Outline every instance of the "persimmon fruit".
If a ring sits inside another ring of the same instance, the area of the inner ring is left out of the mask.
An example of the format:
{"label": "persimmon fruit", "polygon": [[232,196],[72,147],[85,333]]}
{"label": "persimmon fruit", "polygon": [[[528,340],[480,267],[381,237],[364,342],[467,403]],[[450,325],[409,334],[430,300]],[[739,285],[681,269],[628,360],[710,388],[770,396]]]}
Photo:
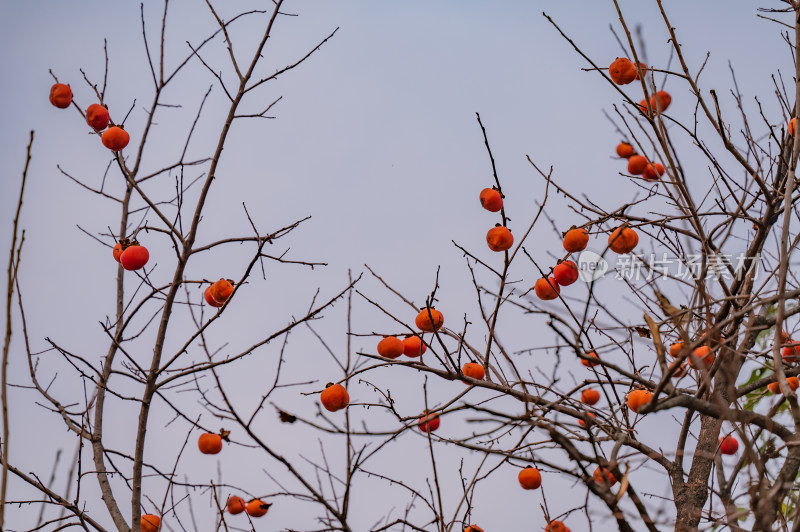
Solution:
{"label": "persimmon fruit", "polygon": [[[587,367],[592,367],[597,365],[598,363],[594,361],[585,359],[586,358],[582,358],[581,361],[582,364]],[[590,352],[584,354],[584,356],[593,359],[597,359],[599,358],[595,352],[594,351],[590,351]]]}
{"label": "persimmon fruit", "polygon": [[272,503],[266,503],[259,499],[253,499],[247,503],[246,508],[245,508],[248,515],[252,517],[261,517],[265,515],[268,511]]}
{"label": "persimmon fruit", "polygon": [[629,409],[637,414],[641,407],[650,402],[652,398],[653,394],[647,390],[641,389],[635,389],[628,394],[626,403]]}
{"label": "persimmon fruit", "polygon": [[552,520],[548,525],[545,530],[545,532],[571,532],[571,530],[562,522],[558,520]]}
{"label": "persimmon fruit", "polygon": [[555,518],[554,520],[549,522],[551,523],[545,527],[544,532],[572,532],[565,524]]}
{"label": "persimmon fruit", "polygon": [[[586,415],[590,418],[590,423],[595,421],[597,416],[595,414],[591,412],[587,412]],[[578,419],[578,424],[582,427],[586,427],[586,422],[582,419]]]}
{"label": "persimmon fruit", "polygon": [[617,145],[616,150],[617,155],[621,158],[627,159],[634,155],[635,155],[635,151],[634,147],[630,144],[626,142],[622,142]]}
{"label": "persimmon fruit", "polygon": [[489,247],[492,251],[499,252],[506,251],[512,247],[514,240],[511,232],[506,226],[498,225],[490,229],[487,233],[486,239]]}
{"label": "persimmon fruit", "polygon": [[211,305],[210,306],[218,308],[223,306],[225,303],[219,303],[216,301],[211,293],[211,286],[208,286],[204,292],[204,298],[207,304]]}
{"label": "persimmon fruit", "polygon": [[597,467],[593,473],[593,478],[596,483],[606,485],[607,487],[611,487],[616,484],[617,480],[613,473],[610,469],[603,467]]}
{"label": "persimmon fruit", "polygon": [[651,107],[656,114],[664,111],[668,108],[671,103],[672,99],[669,93],[665,91],[661,90],[656,93],[655,95],[651,96],[650,101]]}
{"label": "persimmon fruit", "polygon": [[521,487],[526,490],[531,490],[538,489],[541,485],[542,480],[540,471],[536,468],[529,466],[520,471],[518,475],[518,480]]}
{"label": "persimmon fruit", "polygon": [[245,502],[243,498],[236,496],[231,496],[227,499],[226,508],[229,514],[235,515],[244,512],[246,508]]}
{"label": "persimmon fruit", "polygon": [[415,320],[416,327],[425,332],[433,332],[439,329],[443,324],[444,318],[441,312],[433,308],[429,308],[425,307],[420,311]]}
{"label": "persimmon fruit", "polygon": [[554,277],[546,278],[543,277],[536,281],[534,288],[535,293],[539,299],[546,300],[552,300],[557,298],[560,291],[558,283]]}
{"label": "persimmon fruit", "polygon": [[792,345],[787,345],[782,348],[781,353],[782,358],[783,362],[791,364],[800,361],[800,345],[790,344]]}
{"label": "persimmon fruit", "polygon": [[105,147],[115,152],[119,152],[127,146],[130,140],[130,136],[127,131],[118,126],[113,126],[104,131],[101,137],[101,141]]}
{"label": "persimmon fruit", "polygon": [[730,435],[719,438],[720,444],[720,453],[726,455],[731,455],[735,454],[738,450],[739,445],[737,439]]}
{"label": "persimmon fruit", "polygon": [[658,181],[665,172],[664,166],[659,163],[652,163],[648,162],[646,166],[642,175],[643,179],[650,181]]}
{"label": "persimmon fruit", "polygon": [[340,384],[329,383],[320,395],[320,400],[325,409],[331,412],[334,412],[342,409],[348,406],[349,402],[349,395],[346,389]]}
{"label": "persimmon fruit", "polygon": [[119,256],[120,262],[125,270],[133,271],[138,270],[145,266],[149,259],[149,253],[147,249],[137,243],[133,243],[124,249]]}
{"label": "persimmon fruit", "polygon": [[485,376],[485,371],[482,365],[478,363],[474,362],[469,362],[464,364],[462,368],[462,372],[464,375],[477,380],[482,380]]}
{"label": "persimmon fruit", "polygon": [[628,166],[627,164],[628,173],[634,175],[642,175],[647,167],[648,163],[647,158],[641,155],[632,155],[628,160]]}
{"label": "persimmon fruit", "polygon": [[51,86],[49,98],[51,104],[58,108],[63,109],[68,107],[72,102],[72,92],[69,85],[58,83]]}
{"label": "persimmon fruit", "polygon": [[422,339],[418,336],[407,336],[403,341],[403,354],[409,357],[414,358],[421,356],[427,349],[426,345],[422,341]]}
{"label": "persimmon fruit", "polygon": [[161,520],[158,516],[150,514],[141,515],[141,532],[157,532],[160,530]]}
{"label": "persimmon fruit", "polygon": [[482,528],[476,525],[469,525],[464,528],[464,532],[484,532]]}
{"label": "persimmon fruit", "polygon": [[[797,390],[800,385],[800,380],[798,380],[798,377],[792,376],[786,378],[787,383],[791,390]],[[776,394],[781,393],[778,381],[768,384],[768,389],[771,393]]]}
{"label": "persimmon fruit", "polygon": [[615,84],[620,85],[629,84],[637,78],[637,70],[634,64],[627,58],[621,57],[614,60],[609,67],[609,76]]}
{"label": "persimmon fruit", "polygon": [[122,244],[118,242],[114,247],[112,252],[114,257],[115,261],[120,262],[120,258],[119,258],[123,250],[122,249]]}
{"label": "persimmon fruit", "polygon": [[788,133],[793,136],[795,132],[796,128],[796,123],[797,121],[796,117],[790,120],[788,124]]}
{"label": "persimmon fruit", "polygon": [[581,402],[588,405],[593,405],[597,403],[600,399],[600,393],[598,390],[591,388],[587,388],[582,391],[581,396]]}
{"label": "persimmon fruit", "polygon": [[683,342],[677,342],[672,344],[671,344],[669,348],[669,355],[674,358],[675,358],[679,357],[683,348]]}
{"label": "persimmon fruit", "polygon": [[613,231],[610,235],[608,240],[610,249],[616,253],[621,254],[630,253],[635,248],[638,243],[638,235],[635,230],[628,227],[621,226]]}
{"label": "persimmon fruit", "polygon": [[220,452],[223,446],[222,442],[222,438],[220,434],[208,433],[202,433],[198,439],[198,448],[202,454],[216,454]]}
{"label": "persimmon fruit", "polygon": [[578,252],[582,251],[586,248],[589,239],[588,232],[582,228],[575,228],[567,231],[563,240],[563,246],[566,251],[571,252]]}
{"label": "persimmon fruit", "polygon": [[491,188],[486,188],[481,191],[479,198],[483,208],[491,212],[497,212],[501,210],[503,206],[503,198],[501,194],[497,189]]}
{"label": "persimmon fruit", "polygon": [[579,273],[576,265],[573,261],[565,260],[556,265],[553,271],[553,277],[560,286],[567,286],[573,284],[578,279]]}
{"label": "persimmon fruit", "polygon": [[229,281],[225,279],[220,279],[211,285],[209,291],[211,296],[220,306],[225,304],[233,293],[234,289],[233,284]]}
{"label": "persimmon fruit", "polygon": [[715,353],[709,346],[700,346],[695,349],[689,359],[689,365],[695,369],[707,369],[712,365],[715,359]]}
{"label": "persimmon fruit", "polygon": [[98,132],[107,128],[110,120],[108,109],[102,105],[98,104],[91,104],[86,111],[86,120],[88,125]]}
{"label": "persimmon fruit", "polygon": [[379,355],[385,358],[391,359],[395,359],[404,353],[404,345],[402,340],[394,336],[389,336],[384,338],[377,344],[377,350]]}
{"label": "persimmon fruit", "polygon": [[425,411],[423,416],[419,418],[418,422],[418,426],[421,431],[428,433],[432,432],[438,429],[440,425],[440,418],[438,413],[433,413],[427,414],[427,411]]}

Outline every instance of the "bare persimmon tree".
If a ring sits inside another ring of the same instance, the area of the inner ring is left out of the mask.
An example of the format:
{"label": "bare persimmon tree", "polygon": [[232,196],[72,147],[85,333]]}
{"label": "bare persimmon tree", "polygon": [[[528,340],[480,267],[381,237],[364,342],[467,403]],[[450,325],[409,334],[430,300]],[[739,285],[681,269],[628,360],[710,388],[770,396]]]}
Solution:
{"label": "bare persimmon tree", "polygon": [[[596,57],[545,13],[588,75],[602,76],[615,91],[608,115],[619,136],[620,202],[607,205],[584,196],[559,175],[558,168],[529,155],[530,173],[542,183],[539,201],[529,212],[509,213],[502,199],[514,189],[498,171],[489,131],[477,114],[476,145],[486,150],[486,187],[473,207],[487,217],[487,251],[453,241],[475,293],[475,308],[454,309],[440,294],[453,277],[437,271],[427,293],[410,296],[397,287],[402,272],[371,269],[313,294],[300,315],[284,311],[235,341],[218,332],[226,316],[259,290],[259,284],[285,273],[272,266],[313,269],[326,263],[283,248],[307,218],[265,227],[247,196],[239,198],[250,235],[220,235],[207,221],[226,178],[220,170],[238,149],[231,135],[241,121],[268,118],[280,96],[264,97],[268,83],[302,65],[337,32],[323,35],[301,55],[274,65],[273,29],[293,14],[277,0],[266,9],[234,13],[207,0],[204,10],[217,25],[212,35],[189,37],[186,53],[178,61],[169,46],[169,2],[155,31],[141,20],[150,86],[144,113],[132,104],[119,109],[106,84],[85,74],[80,84],[53,70],[52,103],[82,117],[111,155],[108,167],[97,175],[60,169],[94,200],[114,205],[116,226],[85,231],[117,261],[114,309],[101,324],[105,350],[100,357],[76,340],[52,338],[29,329],[25,314],[36,310],[17,274],[24,263],[20,213],[29,168],[25,166],[9,254],[2,384],[3,431],[0,529],[5,515],[43,505],[31,529],[142,530],[253,530],[275,501],[291,501],[298,529],[325,530],[493,530],[492,523],[474,516],[483,489],[499,500],[504,490],[537,490],[535,523],[527,513],[516,529],[575,530],[800,530],[797,484],[800,471],[800,410],[798,404],[800,284],[792,273],[792,257],[799,241],[796,112],[800,105],[800,2],[786,0],[760,14],[784,35],[793,70],[790,82],[776,76],[774,94],[750,114],[732,71],[729,95],[705,84],[703,56],[685,48],[662,0],[655,0],[669,36],[667,64],[651,64],[642,41],[616,0],[620,58]],[[37,400],[78,442],[65,489],[15,465],[6,371],[11,350],[13,312]],[[172,88],[192,66],[202,69],[213,85],[200,93],[178,143],[159,137],[160,117],[171,110]],[[339,372],[321,375],[311,363],[289,364],[300,356],[288,339],[302,332]],[[341,346],[316,329],[315,320],[338,312],[344,323]],[[198,465],[197,454],[219,454],[220,463],[238,455],[242,475]],[[537,253],[532,243],[555,230],[564,247]],[[286,436],[279,439],[263,422],[266,412],[276,412]],[[413,382],[414,396],[398,399],[396,382]],[[155,143],[172,145],[168,161],[148,150]],[[207,153],[194,147],[206,130],[214,134]],[[211,252],[226,254],[223,274],[208,259]],[[11,482],[28,490],[20,496],[7,490]],[[255,373],[259,387],[241,384]],[[88,117],[83,110],[91,101],[99,104]],[[352,316],[370,316],[366,328]],[[210,111],[214,97],[225,103]]]}

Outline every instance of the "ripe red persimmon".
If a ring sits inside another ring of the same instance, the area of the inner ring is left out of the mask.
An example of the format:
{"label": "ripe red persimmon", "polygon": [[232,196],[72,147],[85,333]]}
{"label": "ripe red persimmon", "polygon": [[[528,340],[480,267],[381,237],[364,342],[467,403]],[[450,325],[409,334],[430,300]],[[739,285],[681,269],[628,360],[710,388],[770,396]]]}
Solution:
{"label": "ripe red persimmon", "polygon": [[652,398],[653,394],[647,390],[641,389],[635,389],[628,394],[626,404],[631,411],[638,413],[640,408],[649,402]]}
{"label": "ripe red persimmon", "polygon": [[409,357],[414,358],[421,356],[427,349],[426,345],[424,344],[419,336],[408,336],[403,341],[403,354]]}
{"label": "ripe red persimmon", "polygon": [[591,388],[586,388],[588,389],[583,390],[581,394],[581,401],[585,404],[589,405],[593,405],[597,403],[600,399],[600,395],[599,391]]}
{"label": "ripe red persimmon", "polygon": [[223,306],[223,303],[218,303],[214,298],[211,293],[211,285],[205,289],[204,294],[204,298],[207,304],[211,305],[210,306],[218,308]]}
{"label": "ripe red persimmon", "polygon": [[130,138],[129,134],[125,130],[118,126],[114,126],[104,131],[101,137],[101,140],[104,146],[113,151],[118,152],[125,148],[128,145]]}
{"label": "ripe red persimmon", "polygon": [[622,57],[614,60],[609,67],[609,76],[615,84],[620,85],[628,84],[637,79],[637,70],[634,64],[627,58]]}
{"label": "ripe red persimmon", "polygon": [[198,448],[202,454],[218,454],[222,449],[222,438],[219,434],[207,433],[202,433],[198,439]]}
{"label": "ripe red persimmon", "polygon": [[[587,367],[592,367],[597,365],[599,363],[585,359],[582,358],[581,361],[582,364]],[[586,352],[584,356],[592,359],[597,359],[599,358],[595,352],[591,351],[587,353]]]}
{"label": "ripe red persimmon", "polygon": [[[421,431],[428,433],[432,432],[438,429],[440,425],[440,419],[438,413],[433,413],[424,415],[420,418],[418,422],[418,426]],[[426,414],[427,411],[422,413]]]}
{"label": "ripe red persimmon", "polygon": [[421,309],[421,310],[415,319],[416,326],[423,332],[433,332],[439,329],[443,324],[444,318],[441,312],[433,308],[426,308]]}
{"label": "ripe red persimmon", "polygon": [[501,210],[503,205],[503,198],[500,192],[493,188],[486,188],[481,191],[479,198],[483,208],[491,212],[497,212]]}
{"label": "ripe red persimmon", "polygon": [[229,281],[225,279],[221,279],[213,284],[209,287],[209,292],[211,296],[220,306],[225,304],[232,294],[234,290],[233,284]]}
{"label": "ripe red persimmon", "polygon": [[158,516],[150,514],[141,515],[141,532],[158,532],[160,529],[161,520]]}
{"label": "ripe red persimmon", "polygon": [[86,120],[88,125],[96,131],[102,131],[108,126],[110,119],[108,109],[99,104],[91,104],[86,111]]}
{"label": "ripe red persimmon", "polygon": [[582,228],[574,228],[567,231],[564,237],[563,244],[564,249],[569,252],[578,252],[582,251],[586,248],[589,239],[588,232]]}
{"label": "ripe red persimmon", "polygon": [[623,254],[630,253],[635,248],[638,243],[638,235],[632,228],[622,226],[615,229],[610,235],[608,240],[610,249],[618,254]]}
{"label": "ripe red persimmon", "polygon": [[545,532],[571,532],[571,530],[562,522],[558,520],[554,520],[549,523],[550,524],[546,527]]}
{"label": "ripe red persimmon", "polygon": [[266,503],[259,499],[254,499],[247,503],[246,507],[246,511],[249,516],[254,517],[262,517],[268,512],[269,508],[272,504],[270,503]]}
{"label": "ripe red persimmon", "polygon": [[720,437],[720,450],[721,454],[728,455],[732,455],[736,453],[738,449],[739,445],[737,440],[733,436],[729,435],[724,437]]}
{"label": "ripe red persimmon", "polygon": [[561,286],[567,286],[573,284],[578,278],[579,273],[576,265],[573,261],[567,260],[556,265],[553,271],[553,276],[558,284]]}
{"label": "ripe red persimmon", "polygon": [[482,380],[485,375],[485,371],[482,365],[475,362],[469,362],[464,364],[462,368],[462,372],[464,375],[477,380]]}
{"label": "ripe red persimmon", "polygon": [[113,256],[115,260],[115,261],[120,262],[120,258],[119,258],[122,252],[122,244],[118,243],[114,246],[113,251]]}
{"label": "ripe red persimmon", "polygon": [[700,346],[694,350],[689,359],[690,366],[695,369],[702,369],[700,368],[708,369],[713,363],[715,359],[715,353],[709,346]]}
{"label": "ripe red persimmon", "polygon": [[789,364],[797,362],[800,360],[800,344],[797,345],[793,344],[785,346],[781,349],[781,354],[783,362]]}
{"label": "ripe red persimmon", "polygon": [[395,336],[389,336],[384,338],[377,344],[377,350],[379,355],[385,358],[394,359],[403,354],[404,350],[404,342]]}
{"label": "ripe red persimmon", "polygon": [[627,168],[629,173],[633,175],[642,175],[645,171],[648,164],[647,158],[641,155],[632,155],[628,160],[628,164]]}
{"label": "ripe red persimmon", "polygon": [[69,107],[72,102],[72,92],[70,86],[65,84],[57,83],[51,86],[49,99],[51,104],[62,109]]}
{"label": "ripe red persimmon", "polygon": [[560,291],[558,283],[554,277],[548,278],[541,278],[537,280],[534,286],[534,290],[537,296],[538,297],[543,300],[552,300],[557,298]]}
{"label": "ripe red persimmon", "polygon": [[144,246],[134,243],[129,246],[120,254],[119,258],[123,268],[130,271],[134,271],[140,269],[145,266],[149,259],[149,252]]}
{"label": "ripe red persimmon", "polygon": [[658,181],[665,172],[664,166],[659,163],[652,163],[648,162],[647,166],[646,166],[642,175],[643,179],[650,181]]}
{"label": "ripe red persimmon", "polygon": [[596,483],[606,485],[608,488],[616,484],[617,480],[611,470],[603,467],[597,467],[593,473],[593,478]]}
{"label": "ripe red persimmon", "polygon": [[227,501],[226,506],[228,513],[235,515],[244,512],[246,507],[245,501],[241,497],[235,496],[230,496]]}
{"label": "ripe red persimmon", "polygon": [[659,113],[664,111],[670,106],[672,99],[668,92],[662,90],[658,92],[650,98],[650,103],[651,107],[655,113]]}
{"label": "ripe red persimmon", "polygon": [[[791,390],[797,390],[800,385],[800,380],[794,376],[786,377],[787,383]],[[768,384],[768,388],[771,393],[776,394],[781,393],[780,391],[779,382],[773,382]]]}
{"label": "ripe red persimmon", "polygon": [[621,142],[623,143],[618,144],[616,148],[616,152],[619,157],[628,159],[635,154],[635,150],[632,145],[626,142]]}
{"label": "ripe red persimmon", "polygon": [[529,466],[520,471],[518,475],[518,480],[521,487],[526,490],[538,489],[541,485],[541,472],[536,468]]}
{"label": "ripe red persimmon", "polygon": [[330,412],[334,412],[342,409],[348,406],[349,402],[349,395],[346,389],[340,384],[329,383],[321,393],[320,400],[324,408]]}
{"label": "ripe red persimmon", "polygon": [[[597,416],[593,413],[591,412],[587,412],[586,414],[590,420],[590,424],[595,421]],[[583,427],[586,427],[586,422],[582,419],[578,419],[578,424]]]}
{"label": "ripe red persimmon", "polygon": [[487,233],[486,239],[489,247],[492,251],[499,252],[506,251],[512,247],[514,240],[511,231],[505,226],[498,225],[490,229]]}

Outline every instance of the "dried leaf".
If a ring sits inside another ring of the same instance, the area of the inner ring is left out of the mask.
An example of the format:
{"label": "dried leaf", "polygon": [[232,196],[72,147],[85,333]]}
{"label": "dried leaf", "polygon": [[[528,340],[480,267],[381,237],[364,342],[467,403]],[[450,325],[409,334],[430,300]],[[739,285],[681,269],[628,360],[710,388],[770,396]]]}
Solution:
{"label": "dried leaf", "polygon": [[629,471],[626,467],[626,470],[620,482],[620,487],[616,497],[617,502],[619,502],[626,492],[628,488],[629,484],[628,475]]}
{"label": "dried leaf", "polygon": [[635,332],[641,337],[644,338],[651,338],[651,333],[649,329],[645,327],[644,327],[636,326],[638,327],[634,327]]}
{"label": "dried leaf", "polygon": [[279,418],[281,422],[286,423],[295,423],[297,420],[296,416],[290,414],[286,412],[279,409],[278,410]]}

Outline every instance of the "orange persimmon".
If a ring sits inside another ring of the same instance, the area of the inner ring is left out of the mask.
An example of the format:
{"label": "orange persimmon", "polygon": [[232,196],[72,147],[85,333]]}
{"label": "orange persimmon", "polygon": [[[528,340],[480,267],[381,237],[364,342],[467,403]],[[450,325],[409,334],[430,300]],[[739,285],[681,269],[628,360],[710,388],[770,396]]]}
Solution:
{"label": "orange persimmon", "polygon": [[589,239],[588,232],[582,228],[575,228],[568,230],[564,236],[563,243],[564,249],[569,252],[578,252],[582,251],[586,248]]}
{"label": "orange persimmon", "polygon": [[520,471],[518,475],[518,480],[521,487],[526,490],[538,489],[541,485],[541,472],[536,468],[529,466]]}
{"label": "orange persimmon", "polygon": [[404,350],[403,341],[394,336],[384,337],[377,345],[377,350],[379,355],[385,358],[394,359],[402,355]]}
{"label": "orange persimmon", "polygon": [[555,278],[552,277],[548,278],[543,277],[536,281],[534,286],[534,290],[537,296],[538,297],[543,300],[552,300],[557,298],[560,291],[559,286]]}
{"label": "orange persimmon", "polygon": [[489,247],[492,251],[499,252],[506,251],[512,247],[514,240],[511,231],[506,227],[498,224],[497,226],[490,229],[487,233],[486,239]]}
{"label": "orange persimmon", "polygon": [[328,383],[326,387],[320,394],[320,400],[325,409],[331,412],[334,412],[342,409],[348,406],[349,402],[349,395],[346,389],[340,384]]}
{"label": "orange persimmon", "polygon": [[496,212],[501,210],[503,206],[503,198],[500,192],[494,188],[486,188],[481,191],[479,198],[483,208],[491,212]]}

